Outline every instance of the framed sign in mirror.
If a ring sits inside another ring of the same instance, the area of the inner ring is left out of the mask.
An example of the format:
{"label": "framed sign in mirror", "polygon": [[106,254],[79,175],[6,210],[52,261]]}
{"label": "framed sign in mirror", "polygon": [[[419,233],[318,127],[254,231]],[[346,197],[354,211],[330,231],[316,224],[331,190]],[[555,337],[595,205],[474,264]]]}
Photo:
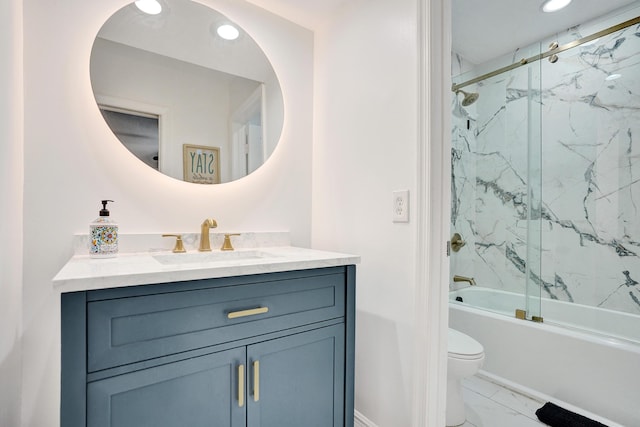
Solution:
{"label": "framed sign in mirror", "polygon": [[220,151],[219,147],[202,146],[183,144],[183,177],[184,181],[199,184],[220,184]]}

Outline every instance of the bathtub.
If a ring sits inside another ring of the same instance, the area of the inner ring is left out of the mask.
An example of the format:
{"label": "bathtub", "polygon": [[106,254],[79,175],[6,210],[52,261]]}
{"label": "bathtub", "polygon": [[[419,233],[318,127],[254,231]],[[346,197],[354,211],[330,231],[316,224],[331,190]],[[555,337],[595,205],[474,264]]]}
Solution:
{"label": "bathtub", "polygon": [[[473,337],[484,346],[486,358],[482,369],[489,374],[534,390],[629,427],[640,425],[640,316],[546,299],[541,300],[544,324],[520,320],[514,318],[514,307],[522,307],[523,296],[498,290],[475,287],[450,292],[449,325]],[[463,302],[454,301],[456,297],[461,297]],[[623,325],[614,329],[612,325]]]}

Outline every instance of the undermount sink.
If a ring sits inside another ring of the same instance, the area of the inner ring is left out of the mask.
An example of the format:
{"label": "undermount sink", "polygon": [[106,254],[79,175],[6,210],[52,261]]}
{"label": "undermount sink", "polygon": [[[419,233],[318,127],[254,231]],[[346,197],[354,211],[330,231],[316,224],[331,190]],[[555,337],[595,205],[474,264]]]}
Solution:
{"label": "undermount sink", "polygon": [[239,251],[219,252],[215,251],[209,252],[167,253],[152,255],[153,258],[164,265],[188,264],[195,263],[205,263],[228,262],[273,258],[277,256],[267,252],[256,250],[250,250],[248,251]]}

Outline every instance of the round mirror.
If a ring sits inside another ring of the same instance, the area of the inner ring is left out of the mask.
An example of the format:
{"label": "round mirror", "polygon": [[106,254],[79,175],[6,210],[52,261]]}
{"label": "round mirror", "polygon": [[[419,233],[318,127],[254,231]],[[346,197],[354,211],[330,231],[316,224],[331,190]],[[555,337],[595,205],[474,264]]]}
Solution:
{"label": "round mirror", "polygon": [[122,144],[148,166],[174,178],[201,184],[224,183],[244,177],[262,165],[272,153],[280,138],[284,113],[282,92],[273,68],[262,50],[244,30],[221,14],[201,4],[188,0],[139,0],[117,11],[102,27],[95,40],[91,53],[90,76],[95,99],[106,122]]}

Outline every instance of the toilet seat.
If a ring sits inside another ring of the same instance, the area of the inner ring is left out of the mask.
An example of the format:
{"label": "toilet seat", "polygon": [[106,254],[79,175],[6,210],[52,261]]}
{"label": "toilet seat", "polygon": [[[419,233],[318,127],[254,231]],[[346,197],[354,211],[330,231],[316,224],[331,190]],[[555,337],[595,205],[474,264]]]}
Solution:
{"label": "toilet seat", "polygon": [[461,355],[449,353],[448,356],[449,359],[460,360],[465,360],[469,361],[480,360],[484,358],[484,353],[472,355]]}
{"label": "toilet seat", "polygon": [[481,344],[474,339],[465,334],[453,329],[449,328],[448,337],[448,357],[457,359],[468,360],[474,360],[484,358],[484,350]]}

